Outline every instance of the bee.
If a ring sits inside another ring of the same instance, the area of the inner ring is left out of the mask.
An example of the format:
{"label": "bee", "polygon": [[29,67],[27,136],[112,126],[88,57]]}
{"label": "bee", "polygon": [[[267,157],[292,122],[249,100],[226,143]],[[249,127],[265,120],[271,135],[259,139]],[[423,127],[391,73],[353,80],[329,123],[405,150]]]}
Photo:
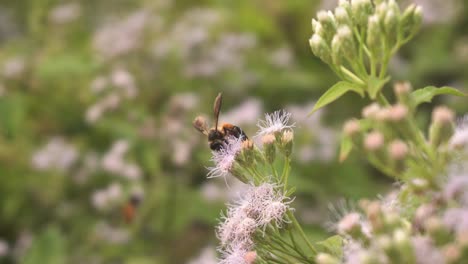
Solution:
{"label": "bee", "polygon": [[226,143],[229,137],[239,138],[243,141],[248,140],[247,136],[241,128],[232,124],[228,123],[224,123],[218,127],[218,121],[221,108],[222,104],[222,95],[223,94],[219,93],[214,102],[214,116],[215,126],[209,130],[206,120],[202,117],[198,117],[194,120],[193,125],[196,129],[208,137],[209,146],[211,150],[217,151],[221,150]]}
{"label": "bee", "polygon": [[126,223],[128,224],[132,223],[136,216],[137,212],[137,210],[141,202],[141,197],[140,197],[136,195],[132,195],[129,199],[125,204],[122,209],[122,214]]}

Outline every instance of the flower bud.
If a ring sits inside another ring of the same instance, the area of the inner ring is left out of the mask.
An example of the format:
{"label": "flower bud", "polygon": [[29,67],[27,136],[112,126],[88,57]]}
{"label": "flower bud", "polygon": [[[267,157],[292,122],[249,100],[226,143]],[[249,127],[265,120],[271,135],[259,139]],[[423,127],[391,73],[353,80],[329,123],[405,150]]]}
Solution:
{"label": "flower bud", "polygon": [[321,27],[322,27],[320,23],[321,22],[319,22],[313,18],[311,22],[312,28],[313,33],[317,34],[319,30],[320,31],[322,30]]}
{"label": "flower bud", "polygon": [[392,160],[399,161],[405,158],[408,152],[408,147],[403,141],[399,140],[393,140],[389,145],[389,156],[390,156]]}
{"label": "flower bud", "polygon": [[384,138],[383,134],[377,131],[373,131],[375,132],[372,132],[367,135],[366,136],[364,140],[364,148],[369,151],[375,151],[383,147],[384,142]]}
{"label": "flower bud", "polygon": [[407,38],[414,34],[419,28],[422,22],[422,11],[420,6],[416,6],[413,4],[409,6],[408,6],[405,11],[404,11],[400,21],[400,25],[401,31],[403,35],[403,38]]}
{"label": "flower bud", "polygon": [[397,122],[402,120],[407,117],[408,113],[408,109],[405,105],[401,104],[396,104],[390,108],[389,115],[389,119],[392,121]]}
{"label": "flower bud", "polygon": [[442,252],[444,256],[447,263],[458,263],[462,254],[460,247],[456,244],[454,242],[443,247]]}
{"label": "flower bud", "polygon": [[355,59],[357,55],[357,51],[356,44],[354,40],[352,31],[351,31],[350,27],[345,25],[346,26],[340,26],[337,31],[338,41],[342,42],[341,43],[342,50],[344,54],[348,60],[353,60]]}
{"label": "flower bud", "polygon": [[382,52],[383,48],[382,38],[381,37],[382,33],[382,29],[381,29],[379,17],[377,15],[373,15],[368,18],[367,27],[367,31],[366,44],[371,52],[372,52],[373,56],[378,57],[383,55],[379,54]]}
{"label": "flower bud", "polygon": [[373,103],[363,108],[362,112],[362,116],[365,118],[372,119],[376,117],[377,112],[379,112],[381,108],[380,107],[377,103]]}
{"label": "flower bud", "polygon": [[335,15],[338,25],[347,25],[351,26],[351,22],[352,23],[347,10],[343,7],[339,6],[335,9]]}
{"label": "flower bud", "polygon": [[333,35],[335,34],[337,26],[336,23],[335,18],[332,12],[330,11],[322,11],[324,10],[317,12],[317,16],[318,20],[322,26],[324,31],[326,35],[322,36],[328,41],[330,41]]}
{"label": "flower bud", "polygon": [[389,47],[391,47],[396,44],[398,31],[398,25],[399,21],[397,16],[393,10],[389,10],[386,14],[384,20],[384,27],[387,38],[387,39],[390,43]]}
{"label": "flower bud", "polygon": [[408,105],[409,103],[409,96],[412,89],[410,82],[402,81],[400,82],[396,82],[394,85],[393,89],[396,96],[399,102],[403,104]]}
{"label": "flower bud", "polygon": [[349,0],[339,0],[338,6],[345,8],[345,9],[350,8],[350,4]]}
{"label": "flower bud", "polygon": [[413,250],[411,242],[409,236],[408,232],[402,229],[396,229],[393,234],[393,239],[395,243],[396,248],[398,251],[398,255],[397,259],[399,260],[399,263],[412,263],[410,262],[414,259],[413,256]]}
{"label": "flower bud", "polygon": [[329,254],[323,253],[318,253],[315,259],[317,264],[339,264],[340,262],[336,258]]}
{"label": "flower bud", "polygon": [[346,121],[343,128],[343,131],[346,136],[352,136],[360,132],[360,128],[359,121],[355,120],[356,119],[352,119],[347,121]]}
{"label": "flower bud", "polygon": [[343,58],[342,49],[343,51],[342,42],[337,34],[333,38],[331,43],[332,59],[333,64],[338,65],[342,65],[342,56]]}
{"label": "flower bud", "polygon": [[323,38],[319,35],[315,34],[309,39],[309,43],[314,54],[316,56],[326,63],[331,63],[331,53],[330,49]]}
{"label": "flower bud", "polygon": [[268,163],[272,164],[274,161],[276,157],[276,150],[275,143],[276,139],[274,135],[272,134],[267,134],[262,137],[262,139],[263,149],[265,157]]}
{"label": "flower bud", "polygon": [[257,258],[257,254],[256,251],[251,251],[247,252],[244,256],[244,259],[247,264],[253,264]]}
{"label": "flower bud", "polygon": [[434,109],[432,113],[432,122],[429,135],[430,141],[434,146],[440,146],[440,145],[448,142],[452,136],[454,132],[454,123],[453,125],[454,117],[454,113],[451,109],[441,106]]}
{"label": "flower bud", "polygon": [[377,232],[383,228],[382,211],[381,205],[380,202],[376,201],[371,201],[373,202],[369,202],[366,204],[362,204],[366,213],[370,223],[374,232]]}
{"label": "flower bud", "polygon": [[282,135],[281,140],[281,146],[283,150],[286,157],[288,157],[291,155],[292,151],[294,134],[292,130],[285,130]]}
{"label": "flower bud", "polygon": [[370,0],[352,0],[351,3],[352,17],[354,18],[354,22],[359,25],[361,26],[365,26],[366,22],[367,24],[368,16],[372,13],[373,9],[373,8],[372,4]]}
{"label": "flower bud", "polygon": [[255,154],[254,152],[256,151],[254,147],[253,141],[248,139],[249,140],[245,140],[242,142],[242,146],[241,155],[238,156],[239,162],[247,167],[251,166],[254,162],[255,158]]}

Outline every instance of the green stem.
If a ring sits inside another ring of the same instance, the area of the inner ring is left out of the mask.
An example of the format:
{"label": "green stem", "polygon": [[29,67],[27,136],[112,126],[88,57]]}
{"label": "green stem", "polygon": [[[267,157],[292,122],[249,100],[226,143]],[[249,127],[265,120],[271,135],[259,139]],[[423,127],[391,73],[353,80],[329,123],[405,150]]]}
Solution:
{"label": "green stem", "polygon": [[379,93],[377,97],[377,101],[378,101],[380,105],[385,106],[389,106],[390,104],[386,98],[383,94],[384,93],[380,92]]}
{"label": "green stem", "polygon": [[340,69],[342,72],[352,80],[358,84],[363,85],[365,85],[365,82],[345,67],[343,66],[341,66]]}
{"label": "green stem", "polygon": [[303,240],[304,240],[311,251],[315,254],[317,253],[316,249],[313,246],[308,239],[305,233],[295,217],[293,213],[292,213],[289,209],[287,213],[288,215],[288,216],[291,220],[294,226],[297,230],[301,236]]}
{"label": "green stem", "polygon": [[283,185],[283,190],[286,194],[288,183],[288,181],[290,169],[290,159],[289,157],[285,157],[285,161],[283,169],[282,177],[281,178],[281,182]]}

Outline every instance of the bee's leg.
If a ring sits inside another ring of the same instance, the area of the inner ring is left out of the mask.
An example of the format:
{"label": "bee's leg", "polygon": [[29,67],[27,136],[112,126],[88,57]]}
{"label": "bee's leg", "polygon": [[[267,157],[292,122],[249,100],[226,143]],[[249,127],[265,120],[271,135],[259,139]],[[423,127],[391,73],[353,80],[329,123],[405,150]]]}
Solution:
{"label": "bee's leg", "polygon": [[223,146],[224,145],[220,142],[216,141],[217,142],[211,142],[210,145],[210,149],[214,150],[215,151],[219,151]]}

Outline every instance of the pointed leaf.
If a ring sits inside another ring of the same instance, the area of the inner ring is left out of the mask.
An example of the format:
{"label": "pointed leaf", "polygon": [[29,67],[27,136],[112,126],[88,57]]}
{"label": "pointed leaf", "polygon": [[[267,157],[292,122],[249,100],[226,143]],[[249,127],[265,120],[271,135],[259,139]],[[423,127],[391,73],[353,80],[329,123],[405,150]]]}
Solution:
{"label": "pointed leaf", "polygon": [[364,91],[363,88],[353,83],[348,82],[344,81],[340,81],[334,85],[323,94],[319,99],[312,110],[309,114],[310,115],[319,109],[331,103],[339,98],[349,91],[353,91],[357,93],[362,96],[364,95]]}
{"label": "pointed leaf", "polygon": [[335,235],[323,241],[317,243],[317,245],[329,254],[330,254],[335,257],[340,259],[342,258],[342,254],[343,240],[341,236],[337,235]]}
{"label": "pointed leaf", "polygon": [[390,79],[390,77],[384,78],[386,79],[382,79],[375,77],[370,76],[368,80],[368,92],[371,99],[375,99],[376,98],[378,94],[384,86]]}
{"label": "pointed leaf", "polygon": [[413,107],[417,107],[419,104],[432,102],[433,97],[434,97],[438,95],[448,94],[458,96],[465,96],[467,95],[463,93],[455,88],[450,87],[446,86],[438,88],[439,87],[432,86],[428,86],[426,87],[421,89],[415,90],[415,91],[411,93],[411,98],[413,103]]}
{"label": "pointed leaf", "polygon": [[353,147],[352,141],[350,137],[348,137],[344,136],[341,141],[339,159],[339,161],[342,162],[347,159],[347,158]]}

